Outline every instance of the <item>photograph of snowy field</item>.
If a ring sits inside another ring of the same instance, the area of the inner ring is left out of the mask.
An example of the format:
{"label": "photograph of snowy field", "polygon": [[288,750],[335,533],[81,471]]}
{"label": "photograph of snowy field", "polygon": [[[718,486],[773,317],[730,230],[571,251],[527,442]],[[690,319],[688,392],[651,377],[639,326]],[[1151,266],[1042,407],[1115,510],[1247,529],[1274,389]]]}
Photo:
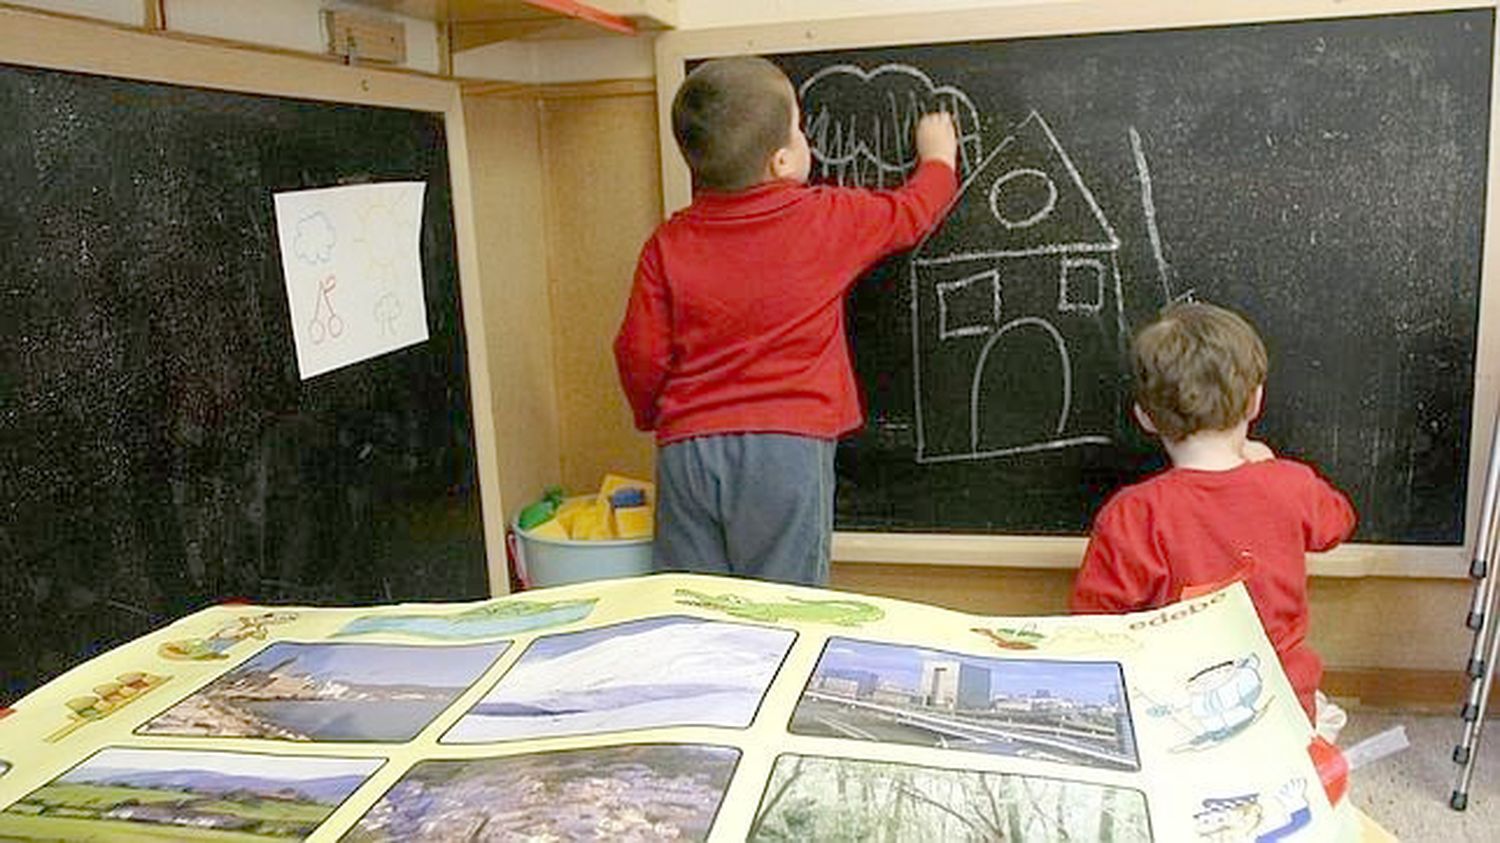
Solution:
{"label": "photograph of snowy field", "polygon": [[748,837],[755,841],[992,841],[1058,841],[1116,843],[1153,840],[1144,794],[1132,789],[1057,779],[936,768],[863,760],[784,755],[778,758]]}
{"label": "photograph of snowy field", "polygon": [[413,646],[378,644],[275,643],[141,727],[138,733],[214,737],[250,737],[299,741],[408,742],[482,675],[509,648],[509,641],[464,646]]}
{"label": "photograph of snowy field", "polygon": [[446,743],[479,743],[552,735],[596,733],[666,726],[698,725],[748,727],[796,635],[792,630],[666,615],[584,631],[537,638],[487,695],[460,719],[441,740]]}
{"label": "photograph of snowy field", "polygon": [[417,764],[341,839],[347,843],[477,840],[657,840],[698,841],[706,838],[740,754],[732,747],[686,744],[650,744],[596,748],[485,759],[429,761]]}
{"label": "photograph of snowy field", "polygon": [[1115,662],[1088,662],[980,657],[909,646],[830,638],[794,713],[788,730],[800,734],[937,747],[1121,770],[1137,770],[1139,766],[1120,665]]}
{"label": "photograph of snowy field", "polygon": [[380,759],[275,756],[262,754],[113,748],[102,750],[76,767],[13,804],[0,815],[0,839],[9,841],[108,840],[131,841],[207,841],[302,840],[310,834],[384,762]]}

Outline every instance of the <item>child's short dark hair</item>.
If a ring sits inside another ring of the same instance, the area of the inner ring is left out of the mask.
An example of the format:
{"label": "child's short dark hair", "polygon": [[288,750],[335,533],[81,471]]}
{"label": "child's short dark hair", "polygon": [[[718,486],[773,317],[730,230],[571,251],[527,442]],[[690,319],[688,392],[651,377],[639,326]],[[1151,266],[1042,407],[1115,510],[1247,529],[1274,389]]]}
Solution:
{"label": "child's short dark hair", "polygon": [[695,186],[722,191],[742,190],[763,180],[769,160],[776,151],[790,142],[794,99],[789,80],[781,70],[766,59],[746,56],[709,60],[689,73],[675,96],[672,108],[672,125],[675,139],[694,176]]}
{"label": "child's short dark hair", "polygon": [[1266,348],[1253,327],[1241,316],[1211,304],[1192,302],[1171,305],[1136,335],[1132,348],[1136,400],[1163,438],[1175,442],[1200,431],[1230,429],[1246,417],[1256,388],[1264,383],[1268,366]]}

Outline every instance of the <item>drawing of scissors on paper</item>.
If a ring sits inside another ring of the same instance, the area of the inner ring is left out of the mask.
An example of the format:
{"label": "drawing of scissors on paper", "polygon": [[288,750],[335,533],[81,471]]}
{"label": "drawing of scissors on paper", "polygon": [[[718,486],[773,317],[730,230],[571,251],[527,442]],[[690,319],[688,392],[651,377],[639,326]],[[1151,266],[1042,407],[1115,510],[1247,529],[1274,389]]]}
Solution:
{"label": "drawing of scissors on paper", "polygon": [[[342,318],[334,312],[330,295],[337,285],[336,277],[330,274],[320,282],[318,296],[308,330],[313,343],[320,344],[325,337],[336,338],[341,335],[344,325]],[[320,316],[326,307],[327,316]]]}

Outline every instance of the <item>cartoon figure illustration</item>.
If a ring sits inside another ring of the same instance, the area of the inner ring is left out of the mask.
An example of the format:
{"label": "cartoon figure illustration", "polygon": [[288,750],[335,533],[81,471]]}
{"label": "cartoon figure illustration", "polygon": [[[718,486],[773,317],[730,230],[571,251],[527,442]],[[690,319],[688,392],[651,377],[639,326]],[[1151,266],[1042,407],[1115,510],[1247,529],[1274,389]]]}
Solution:
{"label": "cartoon figure illustration", "polygon": [[[1184,699],[1168,704],[1154,702],[1145,712],[1151,717],[1170,717],[1192,737],[1186,742],[1172,748],[1173,752],[1202,750],[1218,745],[1242,732],[1260,718],[1268,708],[1271,698],[1262,696],[1264,685],[1259,670],[1259,657],[1253,653],[1239,660],[1222,662],[1206,668],[1189,678],[1185,685]],[[1150,701],[1150,696],[1140,689],[1135,690]]]}
{"label": "cartoon figure illustration", "polygon": [[370,615],[353,620],[336,633],[335,637],[377,633],[393,633],[443,640],[484,638],[514,634],[577,622],[587,618],[597,602],[597,598],[553,601],[528,601],[506,600],[489,603],[451,615],[427,613]]}
{"label": "cartoon figure illustration", "polygon": [[884,618],[884,611],[877,606],[853,600],[806,600],[789,596],[785,602],[758,602],[730,593],[712,595],[689,589],[675,589],[674,596],[679,604],[717,610],[736,617],[767,622],[802,621],[848,626],[855,626]]}
{"label": "cartoon figure illustration", "polygon": [[158,646],[158,655],[164,658],[182,661],[189,660],[204,661],[225,659],[230,648],[241,641],[249,639],[266,640],[269,626],[284,624],[298,619],[296,613],[272,611],[250,616],[239,617],[222,626],[206,638],[191,638],[168,641]]}
{"label": "cartoon figure illustration", "polygon": [[918,463],[967,460],[1109,442],[1120,413],[1117,379],[1126,334],[1118,257],[1121,242],[1077,168],[1046,121],[1034,110],[966,177],[948,221],[914,251],[911,268]]}
{"label": "cartoon figure illustration", "polygon": [[1311,809],[1306,799],[1306,779],[1296,778],[1284,783],[1269,800],[1263,800],[1261,794],[1254,793],[1227,797],[1209,797],[1202,800],[1203,809],[1193,815],[1198,838],[1218,843],[1276,843],[1311,823]]}
{"label": "cartoon figure illustration", "polygon": [[84,726],[113,714],[121,708],[133,702],[167,681],[172,677],[141,672],[128,672],[117,675],[115,681],[103,683],[93,688],[93,693],[73,698],[67,701],[69,722],[44,738],[45,742],[56,743]]}

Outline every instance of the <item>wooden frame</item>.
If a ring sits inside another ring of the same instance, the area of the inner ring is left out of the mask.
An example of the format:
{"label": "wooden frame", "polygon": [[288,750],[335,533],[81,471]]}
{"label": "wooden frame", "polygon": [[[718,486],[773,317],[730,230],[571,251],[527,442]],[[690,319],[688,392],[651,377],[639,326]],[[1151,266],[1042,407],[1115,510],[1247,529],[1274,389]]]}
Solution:
{"label": "wooden frame", "polygon": [[[670,122],[671,101],[684,76],[687,60],[748,53],[783,53],[995,39],[1107,33],[1496,7],[1496,0],[1267,0],[1255,3],[1205,3],[1192,0],[1146,0],[1130,3],[1087,0],[959,11],[664,33],[655,43],[664,209],[667,215],[691,201],[689,173],[675,147]],[[1464,544],[1438,546],[1350,544],[1310,559],[1310,573],[1323,576],[1466,577],[1478,527],[1478,513],[1500,396],[1500,294],[1494,274],[1500,254],[1495,228],[1500,202],[1496,160],[1500,158],[1500,86],[1492,83],[1484,238],[1468,473],[1467,521]],[[1086,541],[1082,538],[840,532],[834,537],[833,558],[839,562],[902,563],[1007,567],[1066,568],[1078,565]]]}
{"label": "wooden frame", "polygon": [[497,470],[497,438],[491,408],[491,384],[483,322],[466,137],[458,83],[415,75],[336,65],[323,60],[202,44],[165,37],[140,30],[0,7],[0,62],[229,91],[435,112],[444,116],[452,191],[460,289],[464,319],[489,589],[494,596],[509,592],[504,530],[505,518]]}

